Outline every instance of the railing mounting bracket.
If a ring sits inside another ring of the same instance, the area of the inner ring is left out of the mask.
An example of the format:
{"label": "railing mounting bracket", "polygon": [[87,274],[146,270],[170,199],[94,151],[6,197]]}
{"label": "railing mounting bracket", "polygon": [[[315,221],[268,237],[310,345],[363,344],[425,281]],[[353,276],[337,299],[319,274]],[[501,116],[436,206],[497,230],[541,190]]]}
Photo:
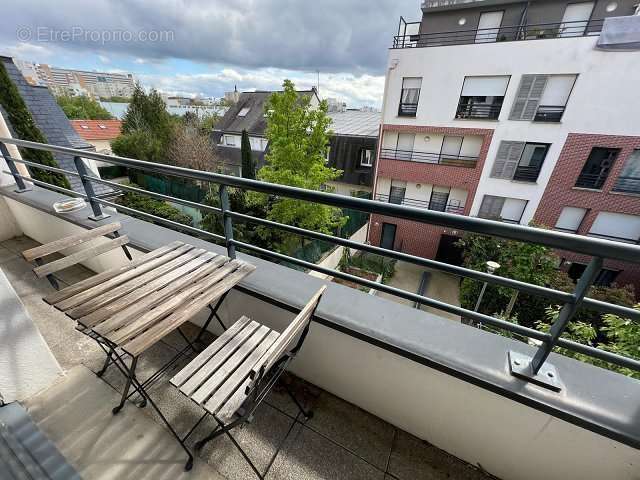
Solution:
{"label": "railing mounting bracket", "polygon": [[512,375],[535,384],[549,389],[558,392],[562,390],[564,386],[554,366],[548,362],[544,363],[537,374],[534,374],[531,367],[532,357],[513,351],[509,351],[508,354],[510,371]]}

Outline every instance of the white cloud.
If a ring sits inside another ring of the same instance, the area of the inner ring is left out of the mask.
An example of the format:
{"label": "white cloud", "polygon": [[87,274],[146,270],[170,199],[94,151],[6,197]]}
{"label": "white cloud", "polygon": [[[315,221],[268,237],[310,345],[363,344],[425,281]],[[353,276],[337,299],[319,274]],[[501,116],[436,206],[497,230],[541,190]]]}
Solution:
{"label": "white cloud", "polygon": [[[195,94],[221,96],[225,91],[229,91],[236,87],[241,91],[260,90],[276,90],[281,88],[283,81],[287,78],[293,81],[298,89],[308,89],[317,84],[317,74],[313,72],[298,72],[274,68],[243,71],[231,68],[223,68],[215,73],[166,75],[150,74],[137,75],[144,85],[171,94],[191,95]],[[320,75],[320,93],[323,98],[334,97],[346,102],[350,106],[380,106],[384,87],[384,76],[356,75],[349,73]]]}

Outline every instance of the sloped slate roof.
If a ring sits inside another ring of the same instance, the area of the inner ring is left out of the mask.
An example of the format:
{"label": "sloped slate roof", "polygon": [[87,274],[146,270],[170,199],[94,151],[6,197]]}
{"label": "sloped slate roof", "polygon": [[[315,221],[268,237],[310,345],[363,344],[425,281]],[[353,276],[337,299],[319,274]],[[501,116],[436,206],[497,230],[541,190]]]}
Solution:
{"label": "sloped slate roof", "polygon": [[[264,116],[264,108],[266,102],[273,92],[271,91],[258,91],[254,92],[241,92],[238,102],[230,107],[215,128],[215,130],[227,133],[240,133],[245,129],[249,134],[258,135],[264,135],[266,128],[266,119]],[[315,95],[315,90],[298,91],[298,94],[308,96]],[[237,115],[244,109],[249,109],[245,116]]]}
{"label": "sloped slate roof", "polygon": [[[18,90],[37,126],[47,140],[49,144],[78,149],[95,151],[94,147],[79,136],[47,87],[29,85],[11,59],[7,57],[0,57],[10,78]],[[60,168],[65,170],[76,171],[73,156],[64,154],[54,153],[54,157]],[[84,194],[84,189],[79,178],[72,175],[66,175],[73,191]],[[94,182],[94,190],[97,195],[103,195],[113,192],[112,188]]]}

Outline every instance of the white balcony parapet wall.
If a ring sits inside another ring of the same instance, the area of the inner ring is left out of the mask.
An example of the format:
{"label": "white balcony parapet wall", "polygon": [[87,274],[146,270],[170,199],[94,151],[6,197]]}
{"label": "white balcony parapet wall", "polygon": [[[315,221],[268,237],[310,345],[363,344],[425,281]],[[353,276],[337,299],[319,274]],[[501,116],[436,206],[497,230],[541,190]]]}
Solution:
{"label": "white balcony parapet wall", "polygon": [[[383,124],[470,128],[495,128],[494,133],[478,188],[471,209],[471,215],[477,215],[484,194],[530,200],[521,221],[524,225],[532,219],[568,134],[572,132],[619,135],[638,135],[637,120],[637,80],[640,76],[640,51],[626,52],[609,52],[596,49],[597,37],[570,38],[444,46],[425,48],[390,50]],[[513,121],[508,119],[523,74],[578,75],[560,124],[526,121]],[[495,76],[510,75],[510,79],[498,121],[466,119],[454,119],[465,76]],[[490,178],[490,174],[501,140],[549,143],[550,147],[536,183],[529,183]],[[403,77],[422,77],[421,92],[416,117],[398,117],[397,113]]]}
{"label": "white balcony parapet wall", "polygon": [[[485,389],[473,383],[409,359],[365,340],[376,333],[391,342],[399,327],[408,328],[406,334],[411,350],[420,351],[425,341],[443,343],[458,337],[484,352],[483,356],[492,357],[499,353],[489,345],[498,340],[506,350],[513,341],[461,325],[441,317],[400,305],[337,285],[331,285],[323,300],[324,306],[338,313],[341,322],[365,336],[360,338],[316,322],[312,324],[309,337],[292,368],[295,374],[474,465],[481,465],[483,469],[500,478],[513,480],[562,479],[600,480],[604,478],[631,480],[636,478],[640,459],[640,451]],[[270,298],[275,289],[302,304],[317,286],[318,279],[254,258],[246,257],[259,267],[248,280],[258,282],[251,288]],[[295,315],[246,293],[233,291],[221,307],[221,317],[229,324],[244,314],[281,332]],[[80,227],[10,198],[8,203],[25,234],[41,242],[73,233]],[[157,226],[145,224],[140,231],[146,235],[144,242],[167,242],[185,236]],[[583,368],[614,381],[627,381],[624,377],[567,359],[571,366],[567,373]],[[98,271],[120,264],[121,259],[111,259],[94,267]],[[453,361],[459,361],[469,346],[457,352],[440,353]],[[138,220],[122,217],[123,228],[129,234]],[[539,387],[528,385],[521,387],[534,393]],[[401,311],[401,315],[384,315],[383,311]],[[465,370],[472,372],[475,366],[471,359]],[[222,247],[209,246],[222,252]],[[603,388],[590,384],[588,388]],[[204,315],[196,320],[204,322]]]}

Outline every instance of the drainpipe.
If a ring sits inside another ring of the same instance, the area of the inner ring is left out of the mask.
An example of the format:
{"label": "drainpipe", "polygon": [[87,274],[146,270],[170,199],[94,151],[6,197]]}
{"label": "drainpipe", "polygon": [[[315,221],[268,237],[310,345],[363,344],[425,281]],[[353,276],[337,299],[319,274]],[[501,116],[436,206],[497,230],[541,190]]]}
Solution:
{"label": "drainpipe", "polygon": [[[387,105],[387,97],[389,82],[391,71],[395,69],[400,61],[396,58],[390,60],[389,66],[385,76],[385,84],[383,94],[383,101],[381,113],[381,122],[379,129],[376,158],[372,190],[372,200],[375,200],[375,196],[377,188],[377,184],[378,174],[383,136],[384,119]],[[371,219],[367,226],[367,242],[369,239],[371,224]]]}
{"label": "drainpipe", "polygon": [[[13,138],[7,124],[2,114],[0,112],[0,137]],[[7,149],[8,149],[11,156],[21,160],[22,158],[18,149],[15,145],[6,144]],[[13,184],[13,178],[6,174],[0,174],[0,185],[4,185]],[[30,177],[27,167],[21,163],[15,163],[17,169],[20,174],[24,176]],[[5,179],[12,179],[8,182],[5,182]]]}

